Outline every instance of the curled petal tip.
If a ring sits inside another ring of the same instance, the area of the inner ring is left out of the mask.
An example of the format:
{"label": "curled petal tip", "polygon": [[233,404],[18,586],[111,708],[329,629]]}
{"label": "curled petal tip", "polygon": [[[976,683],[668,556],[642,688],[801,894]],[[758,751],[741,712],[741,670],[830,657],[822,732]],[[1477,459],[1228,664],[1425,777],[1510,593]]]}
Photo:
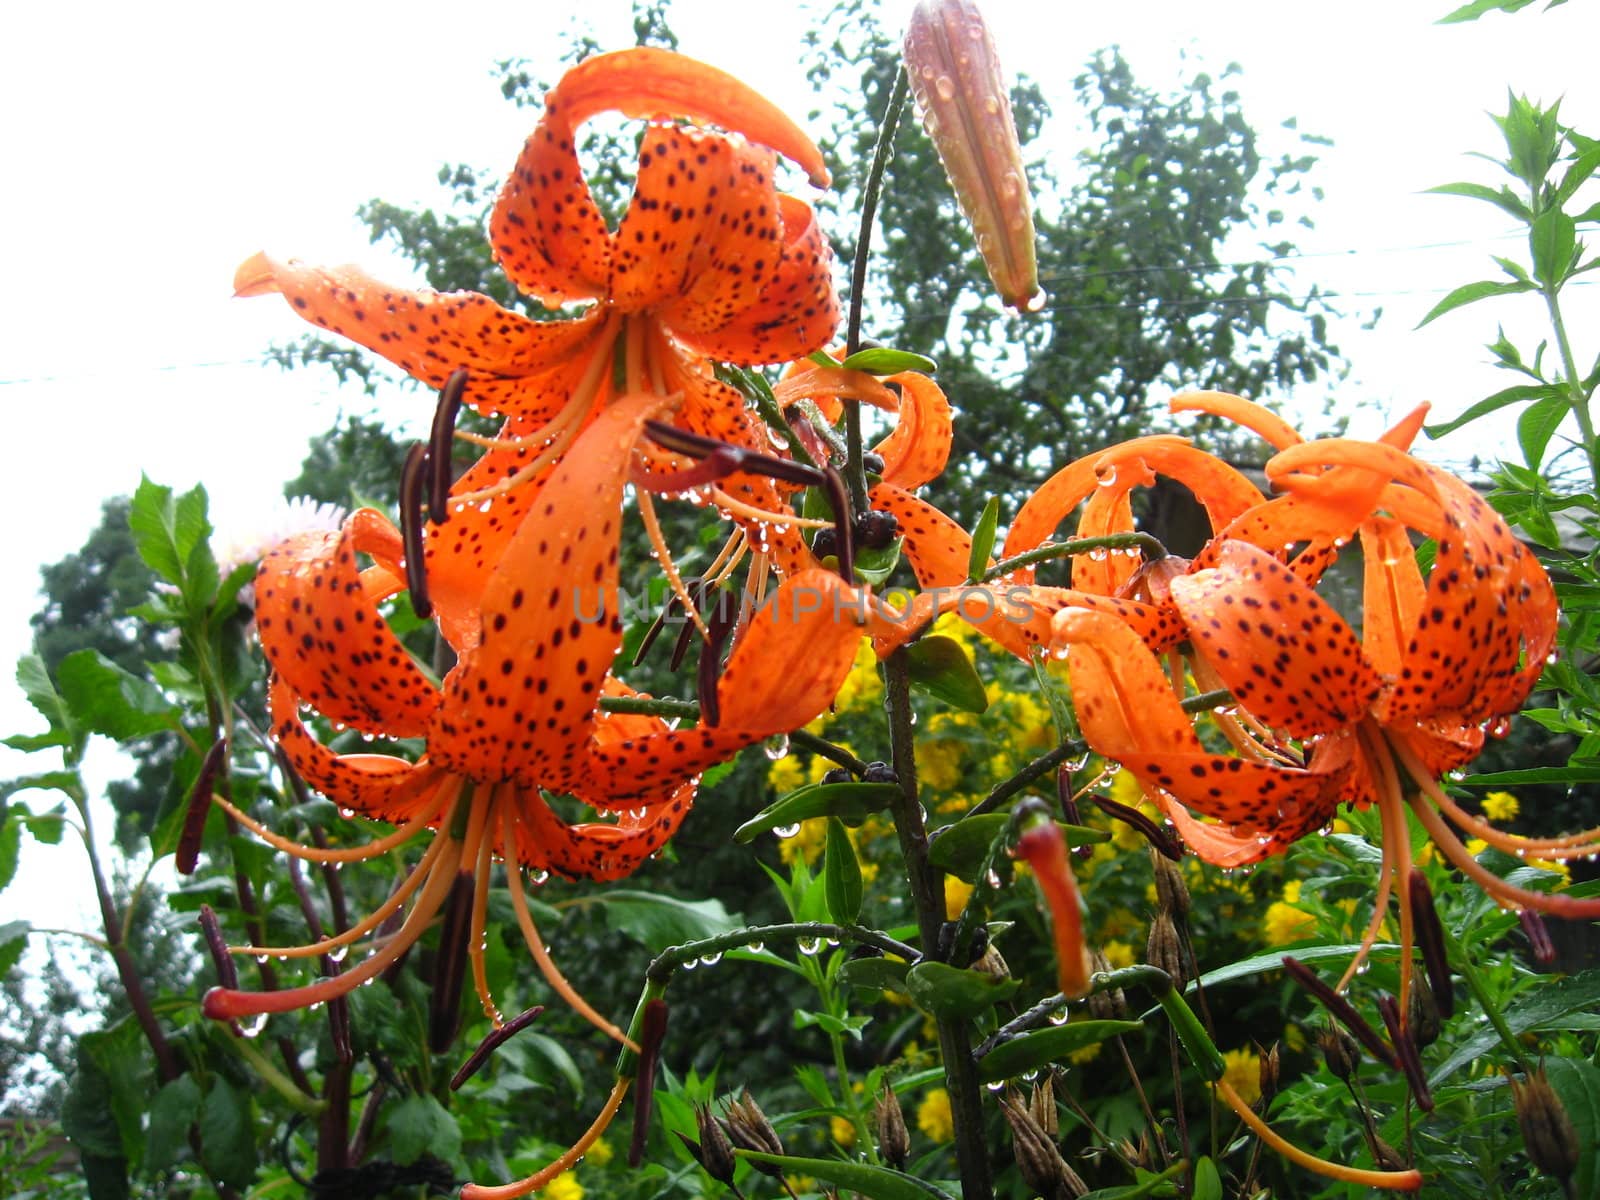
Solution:
{"label": "curled petal tip", "polygon": [[236,270],[233,282],[235,297],[249,297],[279,292],[275,263],[263,252],[258,252],[242,263]]}
{"label": "curled petal tip", "polygon": [[213,987],[206,992],[201,1003],[202,1014],[209,1020],[232,1020],[243,1014],[235,1002],[241,994],[237,990],[220,987]]}

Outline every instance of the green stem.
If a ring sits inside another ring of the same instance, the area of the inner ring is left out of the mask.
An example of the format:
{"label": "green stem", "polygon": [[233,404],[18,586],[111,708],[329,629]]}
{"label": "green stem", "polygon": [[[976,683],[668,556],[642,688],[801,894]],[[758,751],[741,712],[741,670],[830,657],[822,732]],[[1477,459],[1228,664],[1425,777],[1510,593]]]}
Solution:
{"label": "green stem", "polygon": [[1590,465],[1592,489],[1600,490],[1600,447],[1589,406],[1590,398],[1583,388],[1576,361],[1559,303],[1557,286],[1547,286],[1543,292],[1562,362],[1570,406],[1578,424],[1585,453]]}
{"label": "green stem", "polygon": [[700,712],[697,702],[669,698],[617,697],[601,697],[599,707],[603,712],[643,715],[698,720]]}
{"label": "green stem", "polygon": [[986,571],[979,582],[988,582],[1006,575],[1018,569],[1041,562],[1104,550],[1140,549],[1151,562],[1164,558],[1168,553],[1164,545],[1156,538],[1148,533],[1134,531],[1124,533],[1049,543],[1000,561]]}
{"label": "green stem", "polygon": [[[927,834],[919,799],[915,760],[908,657],[902,648],[885,660],[886,692],[893,766],[900,786],[889,806],[901,847],[925,956],[934,953],[945,914],[942,874],[929,863]],[[967,1024],[943,1017],[936,1020],[947,1090],[950,1097],[957,1162],[961,1177],[963,1200],[990,1200],[993,1192],[984,1128],[980,1088]]]}
{"label": "green stem", "polygon": [[1520,1042],[1507,1023],[1501,1010],[1490,994],[1480,974],[1470,959],[1465,947],[1447,927],[1443,931],[1450,965],[1459,971],[1503,1044],[1524,1073],[1531,1071],[1532,1066],[1524,1053]]}
{"label": "green stem", "polygon": [[284,1099],[295,1110],[311,1118],[320,1118],[324,1107],[323,1103],[309,1096],[298,1087],[263,1054],[245,1039],[233,1038],[230,1043],[233,1050],[246,1061],[261,1079]]}
{"label": "green stem", "polygon": [[[884,175],[893,150],[894,137],[909,93],[909,82],[903,65],[898,71],[882,121],[871,167],[863,189],[860,227],[853,262],[846,336],[846,355],[854,354],[860,347],[860,332],[872,228]],[[848,452],[846,474],[852,505],[858,513],[867,511],[867,492],[864,466],[859,402],[847,399],[844,403]]]}

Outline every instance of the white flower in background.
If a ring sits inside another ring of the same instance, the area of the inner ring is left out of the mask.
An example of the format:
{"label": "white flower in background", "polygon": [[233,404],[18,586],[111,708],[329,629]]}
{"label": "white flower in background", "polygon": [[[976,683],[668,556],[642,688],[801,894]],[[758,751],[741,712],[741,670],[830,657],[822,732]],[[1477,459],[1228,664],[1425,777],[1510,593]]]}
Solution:
{"label": "white flower in background", "polygon": [[[347,514],[343,507],[305,497],[295,497],[290,499],[278,499],[270,508],[248,520],[218,529],[213,534],[212,549],[221,577],[225,578],[241,565],[258,563],[268,551],[291,536],[308,532],[335,531],[341,526]],[[239,602],[246,607],[253,608],[253,584],[248,584],[239,592]]]}

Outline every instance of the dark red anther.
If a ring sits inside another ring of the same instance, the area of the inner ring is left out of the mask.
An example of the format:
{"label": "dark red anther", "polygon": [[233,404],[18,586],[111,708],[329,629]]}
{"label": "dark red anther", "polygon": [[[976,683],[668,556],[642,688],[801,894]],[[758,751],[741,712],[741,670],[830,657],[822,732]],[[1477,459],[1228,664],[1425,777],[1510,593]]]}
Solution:
{"label": "dark red anther", "polygon": [[191,875],[196,869],[202,842],[205,824],[211,808],[213,785],[226,757],[227,749],[226,739],[218,739],[207,752],[189,794],[186,816],[175,854],[175,865],[181,875]]}
{"label": "dark red anther", "polygon": [[701,647],[697,668],[697,687],[701,724],[708,728],[715,728],[720,722],[720,707],[717,691],[722,665],[723,649],[738,619],[740,606],[737,597],[726,591],[720,591],[708,619],[709,638]]}
{"label": "dark red anther", "polygon": [[686,431],[661,421],[646,421],[645,428],[652,440],[667,450],[701,461],[703,468],[634,477],[633,482],[654,491],[681,491],[712,482],[736,471],[741,471],[803,486],[817,486],[823,483],[823,473],[816,468]]}
{"label": "dark red anther", "polygon": [[1091,793],[1090,797],[1098,807],[1109,815],[1126,823],[1141,833],[1160,854],[1174,862],[1182,861],[1183,849],[1178,840],[1137,809],[1115,802],[1106,797]]}
{"label": "dark red anther", "polygon": [[1402,1023],[1398,1002],[1392,995],[1384,994],[1377,998],[1377,1007],[1396,1050],[1400,1068],[1405,1075],[1417,1105],[1425,1111],[1433,1111],[1434,1104],[1422,1065],[1416,1042]]}
{"label": "dark red anther", "polygon": [[440,392],[428,445],[429,478],[428,497],[428,517],[434,524],[443,525],[448,519],[449,490],[452,484],[452,449],[455,427],[466,389],[469,374],[465,368],[459,368],[450,375]]}
{"label": "dark red anther", "polygon": [[1440,1015],[1446,1019],[1453,1015],[1454,999],[1443,928],[1428,884],[1421,872],[1413,871],[1409,874],[1408,890],[1416,941],[1421,950],[1431,992]]}
{"label": "dark red anther", "polygon": [[826,467],[824,485],[835,520],[836,546],[840,576],[847,583],[855,584],[854,565],[853,524],[848,491],[842,476],[834,467]]}
{"label": "dark red anther", "polygon": [[492,1053],[501,1045],[531,1024],[545,1010],[543,1005],[535,1005],[491,1031],[480,1043],[466,1061],[451,1078],[449,1087],[452,1091],[457,1090],[483,1067]]}
{"label": "dark red anther", "polygon": [[227,989],[237,989],[239,982],[236,968],[221,931],[219,922],[213,909],[208,904],[202,904],[200,910],[200,921],[208,950],[212,958],[220,986]]}
{"label": "dark red anther", "polygon": [[433,990],[430,1003],[429,1040],[431,1049],[437,1054],[448,1049],[459,1029],[461,1004],[465,977],[474,888],[474,876],[469,870],[457,874],[445,904],[438,949]]}
{"label": "dark red anther", "polygon": [[[676,591],[667,595],[661,612],[642,638],[633,660],[633,665],[638,666],[672,617],[673,613],[682,607]],[[697,605],[703,602],[706,589],[705,581],[700,577],[683,578],[684,590]],[[680,666],[688,648],[688,641],[681,631],[670,666],[675,672]],[[687,625],[692,629],[692,619],[685,618]]]}
{"label": "dark red anther", "polygon": [[413,610],[418,618],[425,619],[432,615],[425,578],[425,555],[423,537],[423,491],[429,459],[427,445],[418,442],[409,451],[402,468],[399,493],[399,505],[408,589]]}
{"label": "dark red anther", "polygon": [[637,1167],[641,1164],[646,1147],[653,1104],[654,1082],[660,1060],[660,1053],[667,1027],[668,1007],[665,999],[653,998],[646,1003],[641,1023],[639,1038],[638,1081],[634,1090],[635,1100],[634,1120],[628,1158],[629,1167]]}
{"label": "dark red anther", "polygon": [[[1064,763],[1057,768],[1056,778],[1058,801],[1063,820],[1070,825],[1082,825],[1081,812],[1072,788],[1073,771],[1068,764]],[[1073,855],[1081,860],[1085,860],[1093,856],[1093,845],[1084,844],[1072,848]]]}
{"label": "dark red anther", "polygon": [[1542,915],[1534,911],[1525,909],[1518,912],[1519,923],[1530,944],[1534,960],[1544,967],[1554,963],[1556,958],[1556,950]]}
{"label": "dark red anther", "polygon": [[1287,972],[1313,995],[1363,1046],[1374,1059],[1392,1068],[1399,1068],[1400,1064],[1394,1051],[1376,1032],[1347,999],[1337,993],[1308,967],[1293,956],[1285,956],[1281,959]]}

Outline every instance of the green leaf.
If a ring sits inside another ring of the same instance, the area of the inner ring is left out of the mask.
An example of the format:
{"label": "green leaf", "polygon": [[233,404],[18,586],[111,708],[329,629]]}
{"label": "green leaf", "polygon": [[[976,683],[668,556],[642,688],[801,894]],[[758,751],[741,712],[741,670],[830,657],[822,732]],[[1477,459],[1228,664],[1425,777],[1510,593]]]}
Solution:
{"label": "green leaf", "polygon": [[793,1016],[793,1026],[796,1030],[814,1026],[822,1029],[830,1034],[840,1036],[848,1036],[857,1041],[861,1040],[863,1030],[873,1019],[868,1014],[841,1017],[826,1013],[796,1009]]}
{"label": "green leaf", "polygon": [[858,824],[870,816],[885,809],[898,793],[898,785],[886,783],[844,782],[808,785],[787,794],[737,828],[733,836],[736,842],[747,843],[760,833],[779,827],[796,825],[802,821],[822,816],[835,816],[848,823]]}
{"label": "green leaf", "polygon": [[911,683],[958,710],[975,713],[983,713],[989,704],[985,687],[964,647],[952,638],[931,635],[907,647],[908,672]]}
{"label": "green leaf", "polygon": [[1480,184],[1468,182],[1441,185],[1427,189],[1427,193],[1453,195],[1479,199],[1495,205],[1524,224],[1532,218],[1528,208],[1509,188],[1496,189]]}
{"label": "green leaf", "polygon": [[1573,218],[1558,209],[1548,209],[1537,218],[1530,233],[1530,244],[1536,277],[1550,289],[1559,286],[1565,279],[1574,262],[1575,228]]}
{"label": "green leaf", "polygon": [[888,546],[876,549],[857,546],[853,567],[858,580],[876,587],[882,585],[889,577],[899,563],[903,542],[903,538],[895,537]]}
{"label": "green leaf", "polygon": [[[1474,20],[1490,12],[1501,11],[1508,13],[1514,13],[1532,4],[1535,0],[1472,0],[1439,20],[1439,24],[1459,23]],[[1562,0],[1553,0],[1551,7]]]}
{"label": "green leaf", "polygon": [[12,921],[0,926],[0,978],[8,973],[16,964],[26,946],[26,939],[32,928],[28,921]]}
{"label": "green leaf", "polygon": [[1573,1124],[1579,1146],[1588,1147],[1588,1152],[1581,1154],[1568,1194],[1576,1200],[1600,1200],[1600,1156],[1593,1151],[1600,1142],[1600,1068],[1588,1061],[1565,1058],[1551,1058],[1543,1061],[1547,1079]]}
{"label": "green leaf", "polygon": [[1134,1200],[1160,1192],[1164,1195],[1172,1193],[1162,1190],[1169,1182],[1185,1173],[1188,1169],[1187,1160],[1180,1160],[1158,1174],[1154,1174],[1136,1169],[1137,1183],[1092,1191],[1083,1196],[1081,1200]]}
{"label": "green leaf", "polygon": [[1519,282],[1478,281],[1456,288],[1434,306],[1415,328],[1421,328],[1447,312],[1490,297],[1517,294],[1533,290],[1535,285]]}
{"label": "green leaf", "polygon": [[866,957],[848,960],[840,966],[836,976],[837,983],[874,992],[890,991],[907,992],[906,977],[911,964],[882,957]]}
{"label": "green leaf", "polygon": [[61,663],[58,674],[62,694],[75,718],[91,731],[122,741],[179,728],[180,709],[169,701],[157,687],[118,666],[97,650],[84,649],[67,656]]}
{"label": "green leaf", "polygon": [[770,1164],[781,1168],[785,1173],[810,1176],[854,1191],[873,1200],[956,1200],[949,1193],[911,1176],[882,1167],[850,1161],[769,1154],[737,1148],[736,1156],[752,1162]]}
{"label": "green leaf", "polygon": [[1221,1178],[1215,1163],[1209,1156],[1203,1156],[1195,1162],[1194,1184],[1190,1200],[1223,1200],[1224,1194]]}
{"label": "green leaf", "polygon": [[557,1091],[562,1091],[575,1102],[581,1098],[585,1089],[581,1072],[565,1046],[558,1040],[546,1034],[525,1032],[516,1039],[520,1051],[531,1061],[525,1068],[531,1077]]}
{"label": "green leaf", "polygon": [[846,369],[857,370],[876,375],[890,375],[905,371],[913,371],[932,375],[937,369],[937,363],[928,357],[912,352],[883,347],[860,350],[846,358],[839,365]]}
{"label": "green leaf", "polygon": [[1518,385],[1500,391],[1473,405],[1451,421],[1424,426],[1424,430],[1430,438],[1438,439],[1487,414],[1520,402],[1560,394],[1559,389],[1546,385]]}
{"label": "green leaf", "polygon": [[1571,784],[1600,782],[1600,766],[1571,765],[1564,767],[1532,768],[1480,774],[1467,777],[1456,782],[1464,786],[1501,788],[1535,784]]}
{"label": "green leaf", "polygon": [[[1591,1011],[1600,1005],[1600,969],[1592,969],[1545,984],[1520,996],[1504,1010],[1504,1018],[1513,1033],[1518,1034],[1541,1026],[1575,1011]],[[1479,1059],[1500,1041],[1498,1034],[1490,1029],[1474,1036],[1454,1050],[1429,1076],[1430,1087],[1437,1087],[1457,1071]]]}
{"label": "green leaf", "polygon": [[[203,487],[199,486],[175,499],[171,488],[156,484],[144,476],[133,498],[129,516],[129,526],[139,555],[160,577],[184,591],[186,598],[208,604],[216,589],[216,568],[206,544],[212,530],[207,515],[208,501]],[[200,595],[192,597],[188,595],[191,576],[199,588]]]}
{"label": "green leaf", "polygon": [[[1200,977],[1199,986],[1208,989],[1221,984],[1271,971],[1282,970],[1283,951],[1274,951],[1244,959],[1207,972]],[[1304,947],[1298,947],[1292,952],[1301,962],[1313,962],[1329,959],[1350,959],[1361,949],[1359,943]],[[1397,952],[1399,947],[1391,943],[1375,943],[1368,958],[1378,958]],[[1193,991],[1196,985],[1191,983],[1186,990]]]}
{"label": "green leaf", "polygon": [[737,929],[743,924],[742,918],[728,913],[720,900],[714,898],[696,901],[650,892],[619,889],[598,893],[585,898],[584,902],[599,905],[609,927],[625,933],[656,953],[678,944],[708,938]]}
{"label": "green leaf", "polygon": [[220,1181],[240,1190],[247,1189],[254,1178],[258,1163],[251,1116],[250,1093],[237,1090],[218,1075],[213,1079],[202,1104],[198,1121],[201,1144],[201,1161],[207,1172]]}
{"label": "green leaf", "polygon": [[19,862],[22,827],[19,821],[13,816],[8,816],[0,826],[0,892],[4,890],[13,880]]}
{"label": "green leaf", "polygon": [[85,1034],[79,1039],[76,1054],[77,1068],[63,1109],[62,1122],[67,1134],[84,1152],[137,1164],[144,1149],[143,1113],[146,1103],[145,1083],[149,1072],[142,1033],[130,1016],[105,1029]]}
{"label": "green leaf", "polygon": [[[1008,813],[987,813],[966,818],[937,832],[930,845],[929,852],[930,863],[969,882],[974,882],[987,857],[990,846],[1003,833],[1011,818]],[[1108,831],[1056,822],[1070,847],[1109,841],[1112,836]]]}
{"label": "green leaf", "polygon": [[455,1118],[430,1094],[415,1094],[406,1097],[389,1111],[388,1122],[391,1158],[399,1165],[409,1165],[425,1154],[447,1161],[453,1160],[460,1152],[461,1132]]}
{"label": "green leaf", "polygon": [[1019,981],[1012,979],[997,979],[982,972],[957,968],[944,963],[922,962],[910,967],[906,977],[907,992],[918,1007],[936,1017],[970,1019],[988,1011],[993,1005],[1009,998],[1020,989]]}
{"label": "green leaf", "polygon": [[973,532],[969,560],[968,580],[973,583],[981,582],[987,570],[997,530],[1000,506],[1000,497],[991,495]]}
{"label": "green leaf", "polygon": [[1554,201],[1556,205],[1564,207],[1567,202],[1600,166],[1600,144],[1596,144],[1581,152],[1568,168],[1556,190]]}
{"label": "green leaf", "polygon": [[860,912],[863,892],[862,875],[855,849],[843,824],[836,816],[828,818],[824,880],[828,911],[833,921],[842,924],[854,924]]}
{"label": "green leaf", "polygon": [[1073,1052],[1122,1034],[1135,1032],[1143,1028],[1142,1021],[1082,1020],[1027,1033],[997,1046],[978,1062],[979,1079],[984,1082],[994,1082],[1014,1077],[1064,1059]]}
{"label": "green leaf", "polygon": [[[59,791],[75,801],[83,799],[83,783],[76,771],[52,771],[17,778],[0,783],[0,801],[20,792],[31,790]],[[41,837],[45,841],[59,840],[60,835],[58,830],[53,838]]]}
{"label": "green leaf", "polygon": [[188,1130],[199,1114],[201,1102],[201,1090],[193,1075],[185,1074],[163,1086],[157,1093],[151,1106],[146,1144],[144,1167],[149,1172],[165,1171],[179,1161],[188,1151]]}
{"label": "green leaf", "polygon": [[1550,439],[1572,410],[1566,396],[1551,396],[1538,401],[1525,408],[1519,416],[1517,426],[1518,438],[1526,463],[1530,469],[1539,469]]}
{"label": "green leaf", "polygon": [[17,660],[16,681],[32,705],[48,722],[51,733],[47,735],[22,735],[38,744],[24,748],[39,749],[52,745],[69,745],[77,738],[78,733],[65,703],[57,691],[41,658],[30,653]]}

